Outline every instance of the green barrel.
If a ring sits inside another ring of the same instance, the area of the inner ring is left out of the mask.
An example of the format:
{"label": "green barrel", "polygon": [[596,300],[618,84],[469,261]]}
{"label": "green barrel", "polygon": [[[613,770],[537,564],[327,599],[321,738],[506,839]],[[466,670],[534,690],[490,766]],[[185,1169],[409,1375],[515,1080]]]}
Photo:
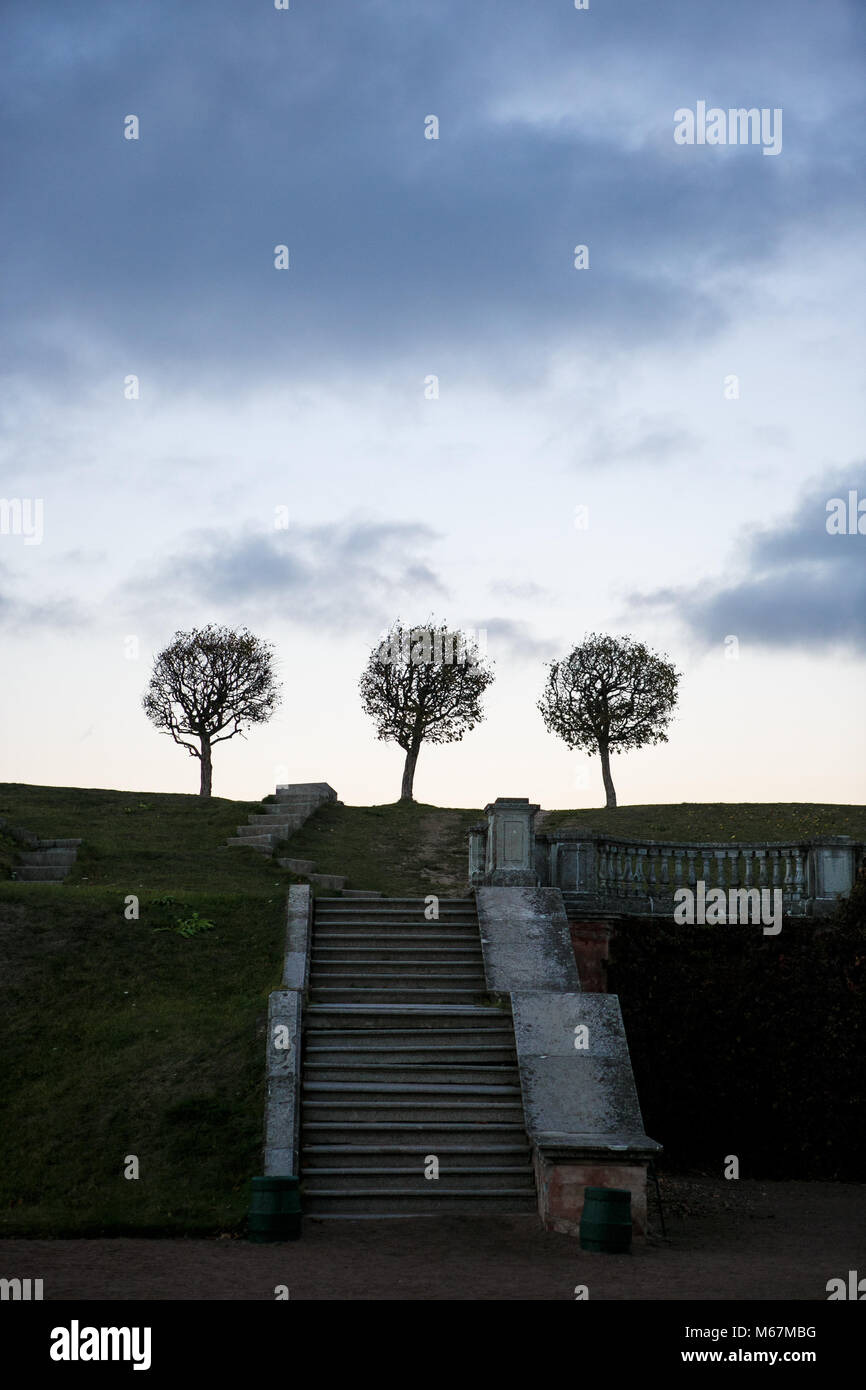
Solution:
{"label": "green barrel", "polygon": [[630,1251],[632,1236],[631,1207],[631,1194],[630,1190],[590,1187],[585,1189],[585,1197],[580,1226],[580,1244],[583,1249],[609,1253],[624,1253]]}
{"label": "green barrel", "polygon": [[261,1176],[252,1178],[252,1191],[248,1222],[248,1237],[250,1241],[258,1243],[298,1239],[301,1234],[301,1211],[298,1176],[281,1176],[271,1177]]}

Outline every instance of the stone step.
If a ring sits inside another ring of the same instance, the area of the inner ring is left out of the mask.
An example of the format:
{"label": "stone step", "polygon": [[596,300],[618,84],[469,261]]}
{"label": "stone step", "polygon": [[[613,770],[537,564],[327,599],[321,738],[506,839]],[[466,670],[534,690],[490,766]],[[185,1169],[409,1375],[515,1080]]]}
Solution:
{"label": "stone step", "polygon": [[[460,1192],[414,1192],[410,1189],[390,1188],[374,1194],[353,1190],[324,1191],[318,1190],[302,1200],[302,1208],[305,1214],[321,1219],[357,1219],[363,1216],[381,1218],[403,1215],[409,1216],[459,1214],[480,1215],[490,1213],[527,1213],[536,1211],[535,1193],[506,1189],[495,1191],[484,1190]],[[436,1183],[428,1183],[427,1188],[435,1188]]]}
{"label": "stone step", "polygon": [[363,900],[351,901],[341,898],[320,898],[317,904],[317,911],[323,916],[329,915],[362,917],[371,915],[379,919],[436,920],[430,915],[437,910],[440,916],[453,916],[465,920],[477,921],[477,912],[473,904],[466,905],[441,898],[438,904],[412,903],[380,897],[372,906]]}
{"label": "stone step", "polygon": [[450,1170],[440,1161],[438,1178],[425,1178],[426,1156],[419,1155],[416,1163],[411,1166],[346,1167],[342,1168],[308,1166],[303,1169],[302,1183],[303,1205],[307,1210],[307,1197],[322,1192],[382,1193],[397,1190],[428,1196],[434,1189],[437,1194],[449,1193],[510,1191],[535,1193],[534,1172],[529,1164],[465,1167]]}
{"label": "stone step", "polygon": [[81,838],[40,838],[38,842],[34,847],[39,850],[60,849],[73,849],[79,847],[83,842]]}
{"label": "stone step", "polygon": [[24,882],[46,882],[61,883],[68,875],[70,866],[50,865],[40,866],[20,866],[14,869],[17,881]]}
{"label": "stone step", "polygon": [[[307,1144],[301,1148],[301,1173],[354,1170],[377,1169],[382,1166],[423,1164],[430,1150],[428,1146],[416,1143],[378,1144]],[[440,1163],[440,1173],[512,1165],[517,1168],[531,1168],[530,1148],[524,1139],[523,1144],[515,1142],[473,1147],[465,1145],[439,1144],[435,1151]]]}
{"label": "stone step", "polygon": [[276,842],[289,836],[293,832],[293,828],[280,823],[268,822],[267,824],[253,825],[241,825],[236,827],[236,838],[266,838],[271,842]]}
{"label": "stone step", "polygon": [[259,833],[281,834],[288,837],[303,824],[303,818],[296,816],[272,816],[250,815],[245,826],[238,826],[238,833],[253,831]]}
{"label": "stone step", "polygon": [[365,941],[352,945],[315,941],[311,958],[313,967],[335,963],[357,964],[387,962],[397,967],[412,967],[422,962],[474,965],[484,963],[480,944],[464,943],[458,940],[428,947],[421,943],[413,941],[409,944],[396,943],[389,938],[386,947],[380,947]]}
{"label": "stone step", "polygon": [[264,854],[269,855],[273,848],[273,840],[269,837],[231,837],[226,841],[227,847],[241,847],[255,850]]}
{"label": "stone step", "polygon": [[[476,1068],[480,1071],[499,1066],[512,1069],[517,1063],[513,1039],[504,1039],[500,1042],[471,1042],[450,1044],[422,1041],[418,1030],[400,1035],[403,1040],[382,1042],[378,1034],[362,1031],[352,1035],[354,1041],[319,1044],[318,1039],[332,1036],[323,1031],[310,1034],[305,1049],[305,1067],[330,1066],[342,1069],[347,1063],[361,1067],[429,1067],[453,1071],[465,1067]],[[484,1039],[494,1036],[493,1030],[484,1030]],[[433,1030],[433,1037],[448,1036],[444,1032]],[[333,1034],[340,1039],[345,1035]]]}
{"label": "stone step", "polygon": [[439,1118],[435,1120],[378,1122],[368,1121],[349,1122],[344,1118],[336,1121],[319,1118],[313,1120],[305,1117],[302,1124],[303,1147],[311,1145],[368,1145],[376,1149],[397,1144],[410,1144],[425,1148],[427,1153],[440,1154],[437,1145],[459,1146],[467,1150],[489,1151],[492,1144],[513,1143],[526,1143],[526,1134],[523,1122],[474,1123],[464,1120],[456,1122]]}
{"label": "stone step", "polygon": [[477,934],[456,928],[433,932],[419,927],[414,930],[406,929],[392,933],[385,929],[351,932],[340,929],[315,928],[313,935],[313,948],[317,951],[326,946],[336,947],[341,949],[364,946],[388,955],[393,950],[415,947],[427,950],[449,950],[463,946],[474,949],[481,944]]}
{"label": "stone step", "polygon": [[438,987],[433,985],[419,986],[328,985],[324,984],[311,985],[310,998],[314,1004],[361,1004],[378,1005],[437,1004],[481,1004],[488,992],[484,982],[473,987],[451,986],[444,983]]}
{"label": "stone step", "polygon": [[341,889],[345,883],[345,877],[337,875],[332,875],[312,872],[307,875],[311,884],[329,889]]}
{"label": "stone step", "polygon": [[[426,898],[382,898],[381,909],[390,908],[397,910],[416,909],[420,912],[424,912]],[[453,908],[475,913],[475,898],[439,898],[439,909],[446,908]],[[319,898],[317,904],[317,909],[340,908],[345,905],[342,898]]]}
{"label": "stone step", "polygon": [[19,853],[19,862],[24,865],[61,865],[70,866],[76,862],[78,852],[74,849],[39,849],[41,850],[25,851]]}
{"label": "stone step", "polygon": [[375,899],[382,898],[383,894],[378,891],[371,890],[343,889],[343,897],[351,899]]}
{"label": "stone step", "polygon": [[386,1126],[397,1123],[470,1123],[484,1126],[489,1123],[523,1123],[523,1108],[520,1100],[471,1098],[466,1100],[448,1099],[435,1100],[425,1095],[415,1100],[353,1099],[340,1100],[314,1097],[305,1092],[302,1102],[305,1125],[314,1127],[318,1123],[340,1123],[353,1126],[359,1123],[377,1123]]}
{"label": "stone step", "polygon": [[318,1061],[307,1055],[304,1062],[303,1077],[311,1083],[335,1082],[342,1083],[361,1082],[385,1084],[399,1088],[409,1084],[437,1084],[437,1078],[441,1078],[441,1082],[458,1085],[507,1085],[519,1092],[519,1071],[516,1064],[478,1064],[449,1062],[429,1063],[398,1062],[388,1058],[371,1061],[344,1060]]}
{"label": "stone step", "polygon": [[411,1004],[385,1006],[373,1003],[333,1004],[335,1003],[309,1003],[305,1011],[305,1028],[310,1031],[322,1028],[331,1030],[338,1029],[368,1030],[373,1029],[418,1029],[439,1031],[469,1025],[475,1032],[490,1029],[506,1030],[513,1037],[510,1014],[501,1008],[467,1005],[433,1005]]}
{"label": "stone step", "polygon": [[302,875],[307,875],[313,872],[315,868],[315,862],[310,860],[289,858],[280,858],[275,862],[282,868],[295,874]]}
{"label": "stone step", "polygon": [[313,955],[311,966],[311,982],[314,987],[327,982],[336,984],[369,983],[402,983],[408,986],[446,979],[487,990],[480,961],[452,960],[444,952],[440,959],[425,959],[431,953],[421,953],[421,958],[409,962],[377,959],[364,961],[322,960],[317,954]]}

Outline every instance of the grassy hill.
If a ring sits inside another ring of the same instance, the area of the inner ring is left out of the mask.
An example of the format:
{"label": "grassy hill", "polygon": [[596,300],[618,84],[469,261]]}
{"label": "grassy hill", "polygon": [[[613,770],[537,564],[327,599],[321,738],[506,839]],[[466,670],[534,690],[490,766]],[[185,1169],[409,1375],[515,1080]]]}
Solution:
{"label": "grassy hill", "polygon": [[[286,889],[292,877],[252,850],[226,848],[225,840],[258,804],[166,794],[0,784],[0,818],[45,837],[83,838],[73,876],[62,885],[23,884],[9,879],[17,847],[0,832],[0,1235],[237,1232],[246,1211],[249,1178],[260,1170],[264,1091],[263,1064],[267,995],[279,983]],[[375,807],[325,806],[287,843],[288,854],[314,860],[321,871],[347,874],[350,885],[395,894],[458,894],[466,891],[467,830],[480,811],[397,804]],[[860,806],[648,806],[551,814],[547,823],[589,824],[631,835],[782,839],[837,832],[866,839],[866,810]],[[126,1157],[139,1158],[139,1180],[123,1178]],[[129,894],[139,898],[139,919],[124,916]],[[185,937],[178,927],[191,921],[204,929]]]}

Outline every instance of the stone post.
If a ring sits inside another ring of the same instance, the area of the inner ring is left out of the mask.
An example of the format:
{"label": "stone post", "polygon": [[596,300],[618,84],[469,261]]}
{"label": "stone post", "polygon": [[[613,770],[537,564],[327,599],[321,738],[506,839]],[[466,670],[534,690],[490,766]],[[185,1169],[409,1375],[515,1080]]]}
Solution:
{"label": "stone post", "polygon": [[807,856],[807,881],[806,892],[818,909],[828,910],[835,902],[837,895],[846,896],[855,884],[857,847],[849,836],[825,837],[809,846]]}
{"label": "stone post", "polygon": [[495,802],[485,807],[485,814],[488,819],[487,848],[484,880],[489,885],[500,886],[535,887],[539,883],[535,868],[535,848],[534,825],[535,816],[540,808],[538,804],[530,804],[527,798],[498,798]]}

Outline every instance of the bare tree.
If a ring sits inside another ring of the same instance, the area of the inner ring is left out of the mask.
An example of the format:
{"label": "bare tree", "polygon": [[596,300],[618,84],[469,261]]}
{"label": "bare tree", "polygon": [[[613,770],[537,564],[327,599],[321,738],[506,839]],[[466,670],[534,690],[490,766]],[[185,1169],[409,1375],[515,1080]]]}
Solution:
{"label": "bare tree", "polygon": [[592,633],[563,660],[549,663],[549,678],[538,706],[548,730],[562,738],[569,748],[599,753],[608,809],[616,807],[616,795],[610,771],[610,754],[668,740],[664,730],[672,717],[680,674],[666,661],[630,636],[621,639]]}
{"label": "bare tree", "polygon": [[412,801],[416,763],[422,744],[460,741],[483,717],[480,698],[495,676],[483,662],[477,641],[460,630],[449,630],[446,625],[404,628],[398,620],[371,654],[359,684],[364,709],[376,722],[378,739],[396,742],[406,753],[400,800]]}
{"label": "bare tree", "polygon": [[150,682],[142,702],[145,713],[157,728],[167,733],[201,763],[200,797],[212,795],[212,746],[244,732],[245,728],[268,721],[280,700],[274,672],[272,648],[244,629],[238,631],[210,625],[203,629],[176,633],[172,642],[156,658]]}

